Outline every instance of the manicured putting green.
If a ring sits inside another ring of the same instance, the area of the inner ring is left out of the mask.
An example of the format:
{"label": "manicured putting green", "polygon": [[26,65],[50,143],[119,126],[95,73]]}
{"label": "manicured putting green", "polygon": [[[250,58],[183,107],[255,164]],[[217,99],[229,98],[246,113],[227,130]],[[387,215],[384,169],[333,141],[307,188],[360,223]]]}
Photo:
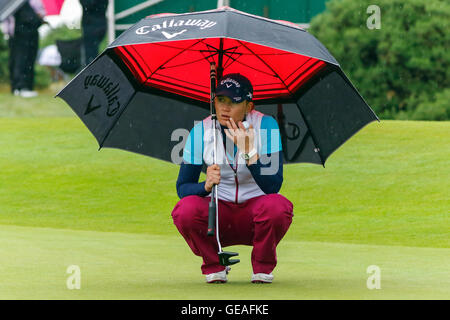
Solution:
{"label": "manicured putting green", "polygon": [[[256,285],[251,283],[250,247],[236,246],[231,249],[240,252],[241,263],[233,266],[227,284],[206,284],[200,272],[200,258],[192,255],[189,248],[180,237],[110,232],[78,231],[44,228],[0,226],[0,255],[2,259],[0,270],[2,277],[0,288],[0,299],[229,299],[448,299],[450,295],[450,280],[448,270],[450,263],[450,249],[444,249],[390,246],[360,245],[293,241],[283,241],[279,247],[279,265],[274,273],[276,282],[268,285]],[[367,281],[372,274],[367,272],[367,268],[372,265],[379,266],[381,289],[367,289]],[[80,289],[68,289],[67,280],[76,273],[67,273],[68,268],[73,265],[78,266],[80,273]]]}

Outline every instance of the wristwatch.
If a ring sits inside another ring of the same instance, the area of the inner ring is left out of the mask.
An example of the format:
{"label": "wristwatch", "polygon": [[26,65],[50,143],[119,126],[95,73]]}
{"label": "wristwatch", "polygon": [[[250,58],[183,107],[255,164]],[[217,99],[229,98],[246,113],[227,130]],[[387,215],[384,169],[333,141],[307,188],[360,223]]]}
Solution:
{"label": "wristwatch", "polygon": [[250,159],[257,154],[257,150],[254,148],[248,153],[242,153],[241,156],[244,160],[248,160]]}

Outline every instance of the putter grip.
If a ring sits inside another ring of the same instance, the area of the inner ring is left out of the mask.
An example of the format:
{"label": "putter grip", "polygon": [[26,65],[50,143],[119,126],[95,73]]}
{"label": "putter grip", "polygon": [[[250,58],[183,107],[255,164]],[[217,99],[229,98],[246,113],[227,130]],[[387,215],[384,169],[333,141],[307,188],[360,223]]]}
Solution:
{"label": "putter grip", "polygon": [[214,236],[215,232],[215,224],[216,208],[216,204],[214,200],[214,197],[211,197],[211,200],[209,204],[208,223],[208,230],[207,235],[210,236]]}

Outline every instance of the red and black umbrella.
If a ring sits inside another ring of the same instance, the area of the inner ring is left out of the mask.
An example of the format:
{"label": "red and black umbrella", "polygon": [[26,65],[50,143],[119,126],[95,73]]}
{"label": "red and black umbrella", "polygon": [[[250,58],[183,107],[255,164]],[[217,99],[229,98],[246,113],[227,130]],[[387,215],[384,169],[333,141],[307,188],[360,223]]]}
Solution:
{"label": "red and black umbrella", "polygon": [[306,162],[324,164],[329,155],[366,124],[378,119],[343,72],[338,63],[323,45],[311,34],[291,23],[272,20],[224,7],[216,10],[180,14],[165,14],[145,18],[123,33],[100,55],[71,81],[58,95],[67,102],[95,136],[100,146],[124,149],[168,161],[177,162],[183,146],[181,142],[183,131],[185,139],[195,122],[209,116],[210,106],[210,63],[216,63],[218,76],[238,72],[247,77],[253,84],[256,109],[277,119],[282,136],[284,157],[286,162]]}

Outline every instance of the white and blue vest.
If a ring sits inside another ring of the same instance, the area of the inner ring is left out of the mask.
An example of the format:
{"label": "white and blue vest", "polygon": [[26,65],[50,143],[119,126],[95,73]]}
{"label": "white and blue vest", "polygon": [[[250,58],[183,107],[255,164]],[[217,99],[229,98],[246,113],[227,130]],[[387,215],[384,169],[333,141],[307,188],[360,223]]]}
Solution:
{"label": "white and blue vest", "polygon": [[[258,186],[240,153],[234,145],[226,145],[221,133],[219,121],[217,121],[216,133],[217,145],[217,162],[221,169],[221,180],[218,186],[218,193],[219,199],[236,203],[241,203],[255,197],[260,196],[265,194]],[[201,122],[197,123],[191,131],[185,146],[183,154],[183,159],[185,163],[200,165],[204,163],[208,166],[214,164],[214,147],[213,122],[210,115]],[[247,114],[246,121],[253,126],[255,134],[255,147],[260,156],[266,154],[281,151],[281,140],[277,123],[273,118],[257,111],[253,110]],[[233,157],[233,150],[236,151]]]}

